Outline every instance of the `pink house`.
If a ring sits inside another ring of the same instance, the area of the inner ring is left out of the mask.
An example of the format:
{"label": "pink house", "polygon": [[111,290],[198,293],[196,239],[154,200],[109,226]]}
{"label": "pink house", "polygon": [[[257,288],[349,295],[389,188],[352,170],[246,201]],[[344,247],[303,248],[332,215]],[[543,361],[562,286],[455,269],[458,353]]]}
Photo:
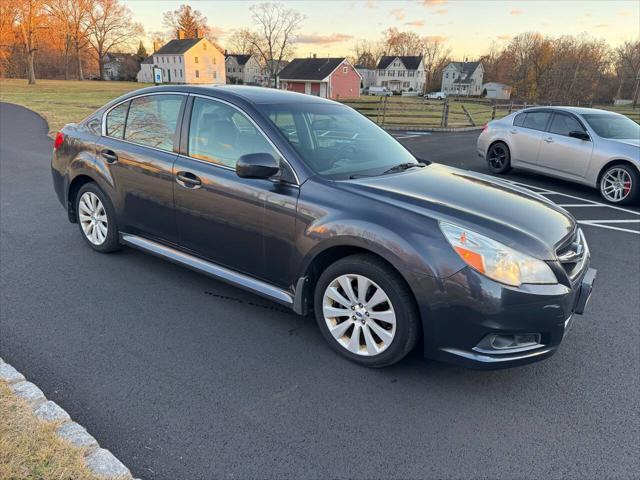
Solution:
{"label": "pink house", "polygon": [[297,58],[290,62],[279,74],[280,88],[286,90],[309,94],[332,99],[351,98],[360,97],[360,90],[361,76],[353,66],[345,57],[333,58]]}

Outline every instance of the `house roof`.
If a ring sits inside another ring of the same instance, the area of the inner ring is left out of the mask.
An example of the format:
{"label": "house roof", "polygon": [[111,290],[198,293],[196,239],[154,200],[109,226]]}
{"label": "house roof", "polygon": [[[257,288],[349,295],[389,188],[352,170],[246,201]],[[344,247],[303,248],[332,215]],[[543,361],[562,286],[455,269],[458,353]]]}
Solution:
{"label": "house roof", "polygon": [[297,58],[293,60],[282,69],[279,74],[280,78],[284,80],[290,79],[293,80],[322,80],[332,73],[345,59],[345,57],[336,57],[334,58]]}
{"label": "house roof", "polygon": [[143,64],[153,64],[153,57],[154,56],[150,55],[141,62]]}
{"label": "house roof", "polygon": [[464,74],[468,75],[472,75],[477,68],[481,62],[479,61],[475,61],[473,62],[451,62],[450,65],[454,65],[458,71]]}
{"label": "house roof", "polygon": [[189,39],[174,39],[170,41],[159,49],[155,54],[182,54],[189,50],[203,38],[191,38]]}
{"label": "house roof", "polygon": [[414,70],[418,69],[420,64],[422,60],[422,56],[382,56],[377,66],[377,69],[385,69],[397,58],[401,60],[406,69],[410,70]]}
{"label": "house roof", "polygon": [[129,53],[111,52],[110,52],[105,55],[106,59],[118,61],[126,60],[132,58],[137,58],[137,56],[133,54]]}
{"label": "house roof", "polygon": [[249,60],[252,56],[251,55],[235,54],[225,54],[225,59],[233,57],[239,65],[245,65]]}

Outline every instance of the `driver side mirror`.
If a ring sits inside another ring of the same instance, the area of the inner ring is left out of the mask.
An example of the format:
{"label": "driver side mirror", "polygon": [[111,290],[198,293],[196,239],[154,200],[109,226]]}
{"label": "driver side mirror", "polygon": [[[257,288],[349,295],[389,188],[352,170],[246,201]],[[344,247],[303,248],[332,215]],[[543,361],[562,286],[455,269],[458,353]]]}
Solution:
{"label": "driver side mirror", "polygon": [[586,141],[590,140],[590,136],[586,132],[580,131],[571,131],[570,133],[569,131],[569,136],[575,138],[585,141]]}
{"label": "driver side mirror", "polygon": [[248,178],[267,179],[277,174],[280,170],[280,166],[279,161],[274,158],[270,153],[253,153],[241,156],[236,163],[236,174],[242,178]]}

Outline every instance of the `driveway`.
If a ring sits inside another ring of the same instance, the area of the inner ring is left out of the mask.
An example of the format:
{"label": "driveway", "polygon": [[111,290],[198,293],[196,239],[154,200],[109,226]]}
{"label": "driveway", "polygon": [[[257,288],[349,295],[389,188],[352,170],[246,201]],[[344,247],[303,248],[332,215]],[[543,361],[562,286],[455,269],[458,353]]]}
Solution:
{"label": "driveway", "polygon": [[[599,276],[587,314],[579,318],[557,354],[544,362],[507,371],[475,372],[424,360],[418,352],[391,368],[372,371],[347,362],[327,348],[313,320],[297,316],[268,301],[130,248],[108,256],[92,252],[84,243],[75,225],[69,223],[52,190],[49,166],[51,146],[43,120],[21,107],[3,104],[0,109],[0,284],[1,290],[0,355],[25,374],[142,479],[258,478],[422,478],[426,477],[489,478],[631,478],[640,468],[640,316],[640,235],[597,228],[585,228]],[[410,149],[465,167],[483,168],[474,155],[475,134],[412,137],[405,140]],[[529,182],[552,182],[553,190],[576,191],[570,185],[527,176]]]}

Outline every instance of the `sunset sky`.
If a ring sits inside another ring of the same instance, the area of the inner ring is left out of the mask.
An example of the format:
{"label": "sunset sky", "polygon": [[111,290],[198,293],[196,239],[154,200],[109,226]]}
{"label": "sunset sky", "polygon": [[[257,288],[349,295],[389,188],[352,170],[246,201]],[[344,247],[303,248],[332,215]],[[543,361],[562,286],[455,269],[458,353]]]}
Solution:
{"label": "sunset sky", "polygon": [[[595,37],[604,39],[613,46],[640,37],[640,0],[537,1],[463,0],[364,0],[360,1],[338,0],[307,0],[283,2],[306,16],[296,47],[296,56],[308,56],[311,52],[323,56],[342,56],[350,53],[352,43],[359,39],[378,39],[386,28],[394,26],[402,30],[411,30],[421,35],[443,38],[455,58],[474,57],[486,52],[492,41],[503,43],[518,33],[535,30],[548,35],[579,34],[585,32]],[[162,12],[176,9],[183,3],[188,3],[208,17],[208,23],[216,34],[221,45],[225,47],[225,35],[238,28],[251,27],[250,7],[256,1],[207,1],[125,0],[125,4],[133,11],[135,20],[143,24],[148,35],[165,30],[162,24]]]}

